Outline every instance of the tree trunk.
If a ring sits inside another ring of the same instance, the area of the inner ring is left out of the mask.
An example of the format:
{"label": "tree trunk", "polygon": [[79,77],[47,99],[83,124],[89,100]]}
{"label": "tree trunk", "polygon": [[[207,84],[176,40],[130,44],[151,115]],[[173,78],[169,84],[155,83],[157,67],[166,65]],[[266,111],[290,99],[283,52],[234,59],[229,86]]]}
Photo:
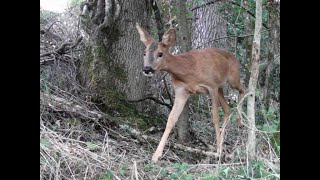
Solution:
{"label": "tree trunk", "polygon": [[272,8],[274,7],[270,7],[268,8],[269,14],[269,27],[273,27],[273,29],[269,31],[269,35],[268,52],[268,59],[266,71],[264,87],[264,93],[263,91],[264,99],[264,104],[266,105],[266,109],[270,108],[269,107],[270,101],[271,88],[269,84],[273,82],[273,76],[271,72],[273,71],[275,56],[276,58],[275,53],[277,53],[278,44],[277,39],[278,20],[278,16],[277,12]]}
{"label": "tree trunk", "polygon": [[[192,47],[195,48],[207,48],[211,47],[216,48],[223,48],[228,49],[227,40],[226,38],[220,39],[217,41],[212,41],[215,39],[222,37],[226,37],[227,35],[227,26],[226,22],[221,16],[218,11],[219,2],[216,2],[216,3],[193,10],[192,27]],[[191,2],[193,7],[196,7],[198,3],[190,1]],[[205,3],[209,2],[209,0],[207,0],[203,3]]]}
{"label": "tree trunk", "polygon": [[[217,2],[209,5],[198,8],[192,11],[193,15],[192,20],[192,47],[196,49],[200,49],[212,47],[213,48],[221,48],[228,49],[228,40],[225,38],[215,41],[213,40],[218,38],[227,36],[227,23],[220,14],[218,10],[220,3]],[[208,97],[200,96],[198,100],[203,103],[206,102]],[[192,3],[192,7],[196,7],[199,5],[194,1],[189,0],[190,3]],[[203,4],[211,1],[207,0]],[[213,108],[208,108],[211,109]]]}
{"label": "tree trunk", "polygon": [[[191,38],[188,23],[187,25],[186,15],[187,11],[186,10],[186,0],[180,0],[178,1],[177,2],[177,18],[179,26],[179,35],[179,44],[181,48],[181,52],[186,52],[191,50]],[[177,124],[178,140],[179,141],[181,142],[185,142],[188,138],[190,133],[189,132],[189,125],[190,127],[189,118],[189,101],[187,101],[181,114],[179,117]]]}
{"label": "tree trunk", "polygon": [[262,22],[262,0],[256,0],[256,14],[255,27],[253,45],[252,50],[252,54],[251,73],[249,83],[249,88],[248,86],[249,93],[253,93],[248,98],[247,109],[248,123],[249,127],[248,134],[248,144],[247,142],[248,153],[249,159],[254,159],[255,157],[256,140],[255,131],[255,92],[259,73],[259,69],[260,49],[261,32]]}
{"label": "tree trunk", "polygon": [[[81,67],[81,72],[83,79],[83,84],[91,89],[94,101],[104,105],[102,110],[112,111],[119,111],[128,112],[130,108],[136,109],[123,101],[129,99],[139,99],[143,97],[146,83],[146,78],[141,73],[143,66],[143,62],[141,53],[144,49],[143,45],[139,40],[139,35],[136,31],[135,26],[136,21],[148,29],[149,21],[151,16],[149,11],[150,5],[147,1],[123,0],[94,0],[89,2],[89,7],[85,14],[81,14],[81,24],[83,28],[89,35],[89,39],[85,54],[84,61]],[[136,106],[141,110],[141,105]]]}
{"label": "tree trunk", "polygon": [[[250,77],[251,58],[252,42],[251,37],[246,37],[244,41],[246,51],[245,58],[245,71],[246,77],[244,81],[245,86],[248,86],[249,81]],[[244,22],[245,24],[245,34],[250,34],[252,33],[251,22],[250,20],[251,16],[247,13],[244,14],[245,18]],[[244,0],[244,6],[246,9],[250,9],[248,7],[248,0]]]}

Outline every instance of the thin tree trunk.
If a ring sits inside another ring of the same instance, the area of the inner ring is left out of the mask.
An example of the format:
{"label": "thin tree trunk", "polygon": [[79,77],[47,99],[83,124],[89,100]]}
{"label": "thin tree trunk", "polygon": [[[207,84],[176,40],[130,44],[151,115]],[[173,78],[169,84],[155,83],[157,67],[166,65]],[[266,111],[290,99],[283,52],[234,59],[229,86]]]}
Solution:
{"label": "thin tree trunk", "polygon": [[277,19],[276,12],[273,12],[272,7],[270,7],[268,8],[269,12],[269,27],[273,27],[275,28],[270,31],[269,32],[268,54],[268,59],[266,71],[264,89],[264,93],[263,91],[264,99],[264,104],[266,105],[266,109],[270,108],[269,107],[270,101],[270,92],[271,94],[270,88],[270,84],[273,80],[273,77],[271,73],[273,69],[274,65],[275,52],[277,47],[276,36],[277,28]]}
{"label": "thin tree trunk", "polygon": [[[186,10],[186,0],[180,0],[178,1],[177,2],[177,18],[179,25],[179,43],[181,47],[181,52],[186,52],[190,50],[191,50],[191,38],[188,23],[187,25],[186,15],[187,11]],[[181,142],[185,142],[188,138],[190,133],[189,132],[189,125],[190,127],[189,118],[189,100],[184,107],[184,108],[181,114],[177,123],[178,139]]]}
{"label": "thin tree trunk", "polygon": [[[252,43],[251,38],[252,37],[248,37],[243,40],[245,41],[244,43],[246,47],[245,61],[245,71],[246,77],[244,81],[245,86],[248,86],[249,81],[250,77],[251,58]],[[245,21],[244,19],[245,25],[245,34],[250,34],[252,33],[251,22],[250,20],[251,16],[247,13],[244,14],[245,18]],[[248,0],[244,0],[244,6],[247,10],[248,8]]]}
{"label": "thin tree trunk", "polygon": [[247,142],[248,153],[249,159],[255,159],[256,138],[255,133],[255,91],[256,89],[259,72],[260,49],[261,32],[262,22],[262,0],[256,0],[256,14],[255,27],[253,45],[252,50],[252,54],[251,73],[249,83],[249,88],[248,86],[249,93],[253,93],[252,95],[248,97],[247,111],[248,119],[249,130],[248,131],[248,144]]}

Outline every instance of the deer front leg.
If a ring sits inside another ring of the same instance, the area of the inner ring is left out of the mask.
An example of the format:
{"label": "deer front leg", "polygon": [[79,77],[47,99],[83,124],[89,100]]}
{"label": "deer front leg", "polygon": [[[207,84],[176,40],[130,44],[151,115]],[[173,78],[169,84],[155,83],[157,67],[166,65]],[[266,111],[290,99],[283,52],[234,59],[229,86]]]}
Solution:
{"label": "deer front leg", "polygon": [[175,98],[173,107],[171,112],[170,112],[166,127],[166,128],[159,144],[155,152],[152,157],[152,161],[155,162],[157,162],[162,155],[165,144],[173,127],[174,127],[184,107],[186,102],[189,97],[189,94],[183,89],[185,88],[176,88],[175,91]]}

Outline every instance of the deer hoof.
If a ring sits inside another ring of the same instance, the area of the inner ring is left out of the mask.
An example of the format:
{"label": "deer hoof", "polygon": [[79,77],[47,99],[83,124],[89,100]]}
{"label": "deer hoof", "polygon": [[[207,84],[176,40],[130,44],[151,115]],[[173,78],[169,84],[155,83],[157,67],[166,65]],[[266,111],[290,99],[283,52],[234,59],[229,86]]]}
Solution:
{"label": "deer hoof", "polygon": [[244,127],[244,126],[241,122],[239,125],[238,123],[238,128],[241,129],[245,128]]}
{"label": "deer hoof", "polygon": [[241,120],[239,119],[237,119],[237,124],[239,129],[243,129],[244,127],[244,126]]}
{"label": "deer hoof", "polygon": [[159,159],[161,155],[159,155],[155,153],[152,157],[152,162],[157,162]]}

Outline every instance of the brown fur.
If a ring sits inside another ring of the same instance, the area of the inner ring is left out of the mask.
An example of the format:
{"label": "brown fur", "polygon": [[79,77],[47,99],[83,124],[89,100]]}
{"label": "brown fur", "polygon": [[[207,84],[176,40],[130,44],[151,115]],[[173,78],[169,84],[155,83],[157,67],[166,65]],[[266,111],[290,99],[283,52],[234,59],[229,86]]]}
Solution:
{"label": "brown fur", "polygon": [[[216,132],[217,148],[218,155],[221,153],[224,133],[224,127],[221,132],[219,126],[218,104],[220,103],[224,112],[224,120],[225,124],[230,114],[230,109],[223,95],[223,86],[228,82],[232,88],[239,90],[241,100],[244,95],[244,89],[240,82],[240,65],[232,53],[222,49],[212,48],[194,50],[178,55],[172,55],[169,51],[170,46],[174,43],[176,35],[174,29],[171,29],[164,34],[162,42],[158,43],[158,47],[150,53],[149,48],[154,41],[147,32],[137,25],[140,36],[146,47],[145,65],[151,66],[156,71],[166,71],[172,76],[172,82],[176,95],[173,108],[168,118],[167,126],[156,151],[151,159],[156,162],[162,154],[166,142],[171,131],[178,119],[187,100],[191,94],[211,94],[212,99],[213,120]],[[240,116],[237,117],[238,126],[242,126]],[[150,56],[155,60],[149,63]],[[158,57],[159,53],[163,53],[163,57]]]}

